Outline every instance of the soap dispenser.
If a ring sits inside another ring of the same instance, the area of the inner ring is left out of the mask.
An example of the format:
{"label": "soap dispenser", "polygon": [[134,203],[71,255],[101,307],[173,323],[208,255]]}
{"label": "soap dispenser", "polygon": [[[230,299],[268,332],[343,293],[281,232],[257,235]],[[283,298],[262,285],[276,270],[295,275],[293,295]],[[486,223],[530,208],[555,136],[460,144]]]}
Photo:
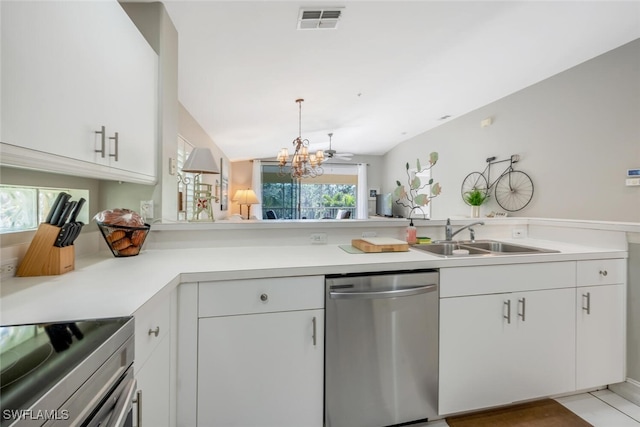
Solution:
{"label": "soap dispenser", "polygon": [[412,219],[410,219],[410,224],[406,229],[406,240],[408,244],[416,244],[417,242],[417,230],[412,221]]}

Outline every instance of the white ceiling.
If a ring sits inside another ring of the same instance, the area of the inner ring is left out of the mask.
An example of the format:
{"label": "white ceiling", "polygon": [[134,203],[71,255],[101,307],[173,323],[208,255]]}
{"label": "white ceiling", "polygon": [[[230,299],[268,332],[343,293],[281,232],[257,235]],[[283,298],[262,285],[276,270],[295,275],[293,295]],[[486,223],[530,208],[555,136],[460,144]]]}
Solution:
{"label": "white ceiling", "polygon": [[[274,157],[281,147],[289,147],[298,133],[298,98],[302,98],[302,137],[310,140],[313,148],[328,148],[328,133],[333,132],[333,149],[352,153],[380,155],[407,139],[640,37],[640,1],[376,1],[342,0],[289,1],[193,1],[163,0],[168,12],[179,33],[179,100],[231,160]],[[343,6],[343,16],[336,30],[296,30],[300,7]],[[439,120],[449,114],[451,119]]]}

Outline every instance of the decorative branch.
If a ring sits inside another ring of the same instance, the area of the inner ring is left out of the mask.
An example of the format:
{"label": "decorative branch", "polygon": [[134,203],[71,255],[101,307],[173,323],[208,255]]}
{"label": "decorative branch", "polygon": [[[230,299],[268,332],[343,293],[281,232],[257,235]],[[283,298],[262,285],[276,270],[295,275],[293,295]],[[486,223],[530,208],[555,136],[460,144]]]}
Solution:
{"label": "decorative branch", "polygon": [[[397,204],[410,209],[409,216],[410,220],[414,210],[421,209],[429,204],[431,200],[439,195],[442,189],[439,183],[435,182],[431,177],[427,183],[422,183],[417,174],[430,170],[438,162],[438,152],[431,152],[429,158],[429,165],[423,168],[422,167],[419,159],[416,160],[416,171],[413,175],[410,171],[410,166],[408,162],[406,164],[407,181],[409,190],[407,191],[405,187],[400,181],[396,181],[396,187],[394,191],[394,196]],[[425,194],[420,192],[429,186],[429,194]]]}

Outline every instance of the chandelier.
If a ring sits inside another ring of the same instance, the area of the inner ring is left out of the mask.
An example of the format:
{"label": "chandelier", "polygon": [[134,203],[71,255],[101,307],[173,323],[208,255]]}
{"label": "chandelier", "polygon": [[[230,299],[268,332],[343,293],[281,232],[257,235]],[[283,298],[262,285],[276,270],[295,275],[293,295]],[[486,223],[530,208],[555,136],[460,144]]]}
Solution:
{"label": "chandelier", "polygon": [[[319,150],[314,154],[309,154],[309,140],[301,138],[301,106],[304,99],[298,99],[295,101],[299,106],[299,136],[294,139],[292,143],[295,149],[290,166],[290,174],[293,179],[309,178],[313,178],[323,174],[322,162],[325,160],[323,151]],[[289,159],[289,154],[287,148],[282,148],[277,156],[280,168],[279,175],[283,176],[287,175],[286,166]]]}

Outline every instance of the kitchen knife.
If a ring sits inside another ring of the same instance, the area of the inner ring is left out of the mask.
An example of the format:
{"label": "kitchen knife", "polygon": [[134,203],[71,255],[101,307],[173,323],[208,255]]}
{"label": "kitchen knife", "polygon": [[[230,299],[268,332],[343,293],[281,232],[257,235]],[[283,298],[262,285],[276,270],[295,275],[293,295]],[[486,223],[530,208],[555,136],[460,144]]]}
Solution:
{"label": "kitchen knife", "polygon": [[80,198],[72,211],[69,219],[70,229],[66,236],[63,236],[63,240],[61,244],[63,247],[67,246],[72,245],[75,240],[79,235],[84,224],[82,222],[78,222],[77,218],[82,209],[83,206],[86,201],[84,198]]}
{"label": "kitchen knife", "polygon": [[71,223],[66,223],[61,227],[56,240],[53,245],[57,247],[62,247],[65,240],[69,233],[71,229]]}
{"label": "kitchen knife", "polygon": [[80,198],[77,202],[74,208],[71,213],[69,220],[70,224],[72,222],[76,222],[79,214],[83,206],[86,201],[84,198]]}
{"label": "kitchen knife", "polygon": [[73,244],[75,240],[78,236],[79,235],[84,224],[81,222],[74,222],[69,224],[73,225],[72,226],[66,238],[65,237],[62,243],[62,247],[73,245]]}
{"label": "kitchen knife", "polygon": [[63,194],[61,199],[57,205],[56,204],[54,212],[50,219],[49,223],[53,225],[57,225],[59,221],[65,207],[68,201],[71,197],[71,195],[66,193],[61,193]]}
{"label": "kitchen knife", "polygon": [[64,192],[60,192],[57,196],[45,220],[45,224],[46,223],[52,224],[52,219],[54,215],[54,213],[58,207],[58,206],[62,204],[63,205],[61,202],[63,198],[66,193]]}
{"label": "kitchen knife", "polygon": [[71,212],[77,203],[76,201],[72,201],[70,202],[66,202],[63,210],[56,224],[58,227],[62,227],[67,221],[71,213]]}

